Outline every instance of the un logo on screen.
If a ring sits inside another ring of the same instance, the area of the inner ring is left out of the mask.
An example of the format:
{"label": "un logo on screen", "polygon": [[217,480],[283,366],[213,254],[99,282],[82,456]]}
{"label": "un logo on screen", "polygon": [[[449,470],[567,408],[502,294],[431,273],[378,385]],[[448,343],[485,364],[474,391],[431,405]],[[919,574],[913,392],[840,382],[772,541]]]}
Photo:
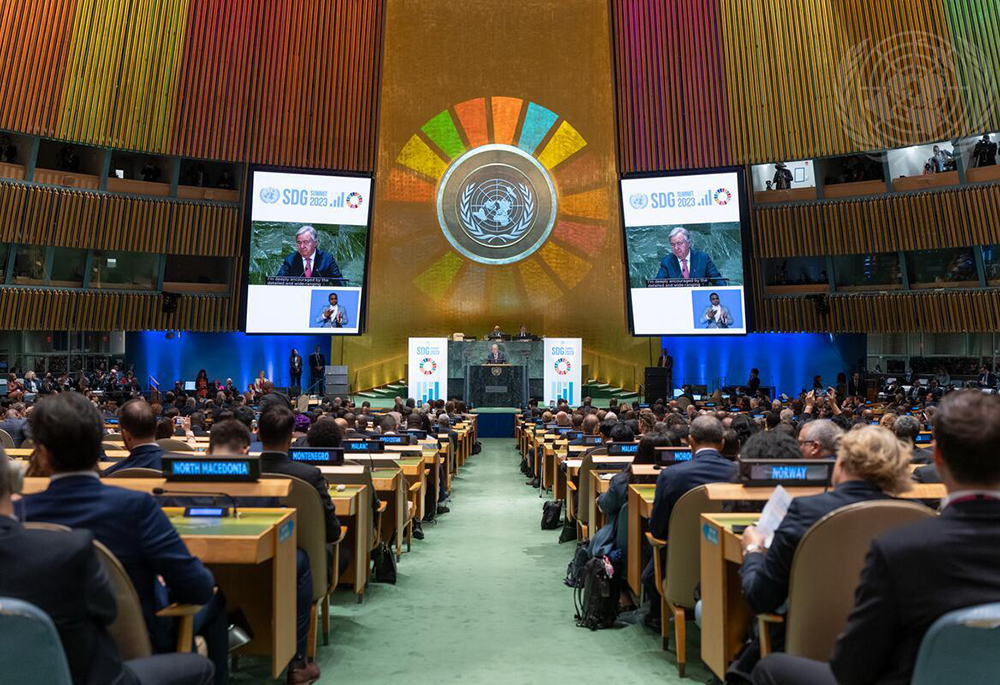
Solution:
{"label": "un logo on screen", "polygon": [[555,188],[547,170],[531,155],[516,147],[499,144],[489,144],[470,150],[454,162],[443,178],[438,191],[438,219],[445,237],[458,252],[470,259],[485,264],[510,264],[525,258],[540,248],[548,238],[553,228],[557,212]]}
{"label": "un logo on screen", "polygon": [[635,209],[640,210],[645,208],[648,203],[648,196],[644,193],[633,193],[629,199],[630,205]]}
{"label": "un logo on screen", "polygon": [[277,188],[271,187],[265,187],[260,190],[259,194],[260,200],[266,204],[275,204],[280,198],[280,192]]}
{"label": "un logo on screen", "polygon": [[460,218],[462,227],[470,237],[481,245],[502,247],[516,243],[524,237],[534,220],[536,206],[533,192],[526,183],[514,184],[500,178],[494,178],[478,183],[469,183],[461,193],[460,208]]}

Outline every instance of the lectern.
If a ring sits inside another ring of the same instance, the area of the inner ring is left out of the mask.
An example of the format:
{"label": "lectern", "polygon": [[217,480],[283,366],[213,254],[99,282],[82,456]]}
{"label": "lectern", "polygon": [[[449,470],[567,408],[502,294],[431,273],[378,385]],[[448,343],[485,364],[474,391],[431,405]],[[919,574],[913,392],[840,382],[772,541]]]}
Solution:
{"label": "lectern", "polygon": [[518,365],[502,364],[466,365],[464,397],[476,407],[509,407],[520,408],[524,406],[529,396],[526,367]]}

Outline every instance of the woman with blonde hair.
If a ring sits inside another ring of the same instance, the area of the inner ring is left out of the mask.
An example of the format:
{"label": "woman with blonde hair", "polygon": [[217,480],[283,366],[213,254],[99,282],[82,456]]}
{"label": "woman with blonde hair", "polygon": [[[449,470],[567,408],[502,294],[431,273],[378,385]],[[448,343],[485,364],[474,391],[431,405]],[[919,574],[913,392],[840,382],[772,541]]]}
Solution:
{"label": "woman with blonde hair", "polygon": [[[820,494],[793,499],[769,546],[765,548],[763,535],[753,527],[748,527],[742,536],[743,560],[740,570],[744,597],[754,614],[763,614],[776,612],[787,600],[792,560],[800,540],[814,523],[836,509],[859,502],[888,499],[909,489],[911,482],[909,473],[910,447],[898,439],[891,431],[875,426],[864,426],[840,436],[831,482],[833,489]],[[731,667],[729,673],[749,680],[750,673],[759,658],[758,644],[752,644]],[[772,640],[783,646],[784,634],[777,635],[778,629],[772,631]]]}

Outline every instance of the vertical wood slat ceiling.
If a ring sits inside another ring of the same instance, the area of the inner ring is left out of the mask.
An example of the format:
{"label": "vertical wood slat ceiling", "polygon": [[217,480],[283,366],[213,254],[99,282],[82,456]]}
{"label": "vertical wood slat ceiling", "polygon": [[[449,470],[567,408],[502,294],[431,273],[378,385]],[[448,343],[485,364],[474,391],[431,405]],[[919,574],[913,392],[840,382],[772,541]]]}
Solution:
{"label": "vertical wood slat ceiling", "polygon": [[212,159],[370,172],[374,167],[378,76],[380,64],[383,0],[28,0],[0,0],[0,128],[108,147]]}
{"label": "vertical wood slat ceiling", "polygon": [[1000,129],[1000,3],[992,0],[620,0],[612,0],[619,135],[619,163],[623,173],[806,159],[952,139]]}
{"label": "vertical wood slat ceiling", "polygon": [[242,247],[239,210],[235,207],[202,203],[146,199],[0,181],[0,242],[21,243],[77,248],[190,255],[231,257],[240,253]]}

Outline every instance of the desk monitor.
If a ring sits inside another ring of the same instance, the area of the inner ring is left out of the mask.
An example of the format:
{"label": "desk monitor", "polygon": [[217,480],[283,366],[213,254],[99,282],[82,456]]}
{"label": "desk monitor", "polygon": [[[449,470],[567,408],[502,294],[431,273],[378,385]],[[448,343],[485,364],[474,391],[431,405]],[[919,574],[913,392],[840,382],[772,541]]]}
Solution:
{"label": "desk monitor", "polygon": [[697,402],[702,400],[702,395],[700,394],[692,394],[691,397]]}
{"label": "desk monitor", "polygon": [[691,460],[693,456],[690,447],[666,447],[655,447],[655,465],[661,468],[675,464]]}
{"label": "desk monitor", "polygon": [[914,439],[914,445],[929,445],[933,440],[933,436],[932,432],[926,431],[921,431]]}
{"label": "desk monitor", "polygon": [[401,435],[381,435],[372,437],[385,445],[410,445],[410,436],[405,434]]}
{"label": "desk monitor", "polygon": [[564,433],[563,437],[568,440],[577,440],[583,438],[584,436],[583,432],[579,430],[573,430],[571,429]]}
{"label": "desk monitor", "polygon": [[707,408],[713,408],[717,406],[717,402],[705,402],[703,406]]}
{"label": "desk monitor", "polygon": [[370,439],[368,440],[347,440],[343,441],[342,446],[345,453],[379,453],[384,452],[384,443],[377,439]]}
{"label": "desk monitor", "polygon": [[405,432],[412,436],[415,436],[417,440],[425,440],[428,436],[427,431],[414,429],[409,429]]}
{"label": "desk monitor", "polygon": [[586,435],[572,441],[568,444],[579,445],[598,445],[602,444],[602,436],[598,435]]}
{"label": "desk monitor", "polygon": [[118,425],[119,423],[119,419],[117,418],[105,418],[104,422],[108,425]]}
{"label": "desk monitor", "polygon": [[574,431],[572,426],[561,426],[556,429],[556,433],[562,437]]}
{"label": "desk monitor", "polygon": [[880,421],[876,420],[871,420],[873,421],[869,421],[869,425],[876,426],[880,425]]}
{"label": "desk monitor", "polygon": [[185,392],[196,391],[196,381],[185,381],[183,387]]}
{"label": "desk monitor", "polygon": [[633,456],[638,452],[638,442],[612,442],[607,444],[608,456]]}
{"label": "desk monitor", "polygon": [[742,412],[741,407],[737,406],[731,406],[729,409],[730,412]]}
{"label": "desk monitor", "polygon": [[790,460],[768,459],[741,459],[738,461],[740,482],[747,487],[768,487],[780,484],[787,487],[794,486],[829,486],[835,460],[812,460],[794,459]]}
{"label": "desk monitor", "polygon": [[343,464],[344,460],[344,449],[339,447],[327,448],[299,447],[291,447],[289,450],[289,457],[291,461],[303,463],[318,466],[339,466]]}
{"label": "desk monitor", "polygon": [[250,482],[257,481],[261,472],[259,458],[246,455],[196,457],[189,454],[173,453],[165,453],[162,457],[162,469],[167,481],[180,482]]}

